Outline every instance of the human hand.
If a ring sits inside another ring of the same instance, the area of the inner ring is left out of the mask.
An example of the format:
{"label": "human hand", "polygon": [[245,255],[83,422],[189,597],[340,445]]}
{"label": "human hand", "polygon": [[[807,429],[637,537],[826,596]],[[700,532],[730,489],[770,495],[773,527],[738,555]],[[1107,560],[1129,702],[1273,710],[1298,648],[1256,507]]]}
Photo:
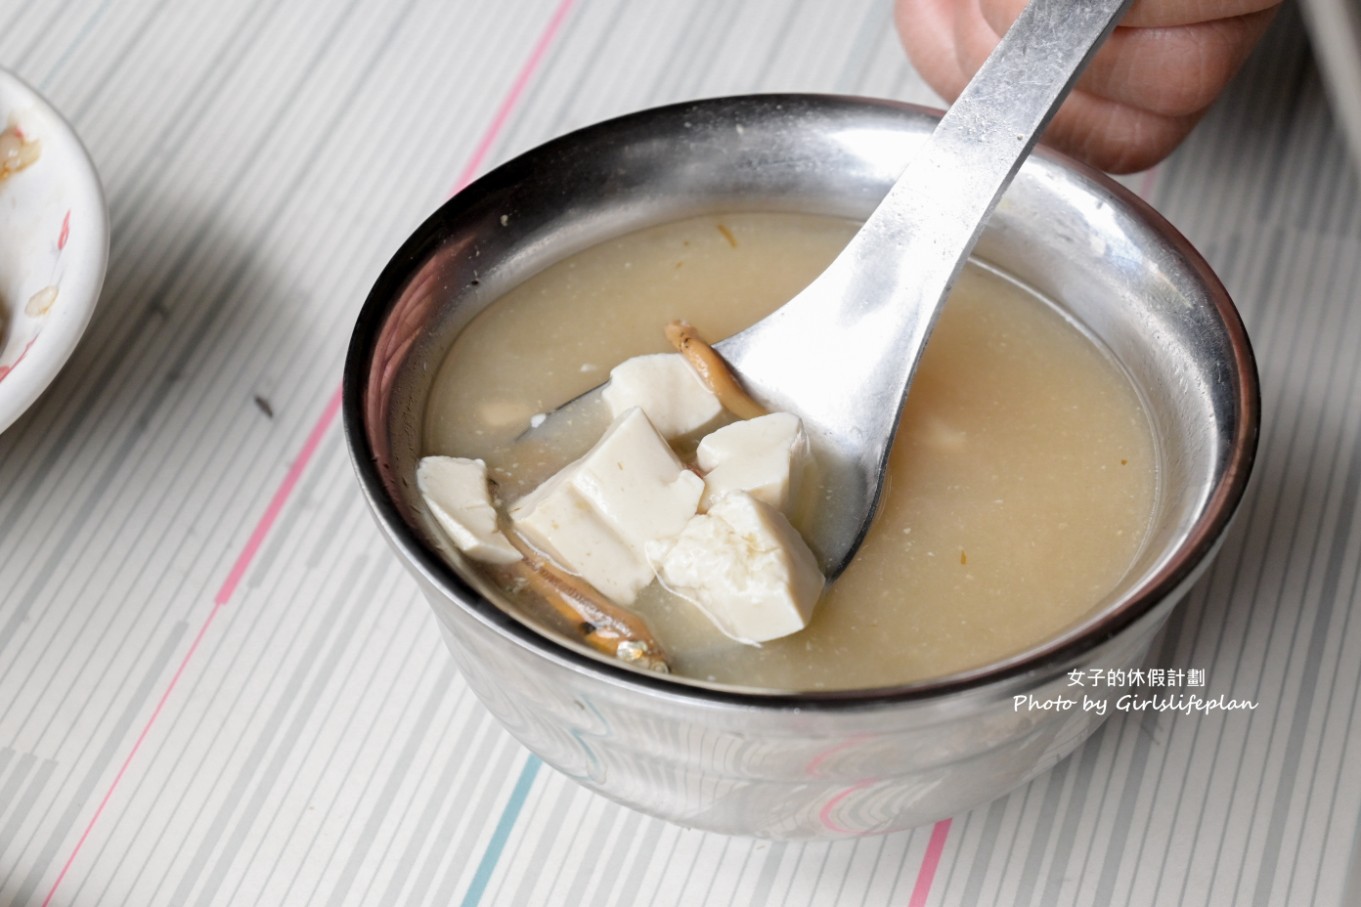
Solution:
{"label": "human hand", "polygon": [[[1134,172],[1152,166],[1172,151],[1186,136],[1231,79],[1264,32],[1281,0],[1135,0],[1121,23],[1099,51],[1046,130],[1044,142],[1109,172]],[[955,99],[1026,4],[1026,0],[895,0],[895,17],[899,35],[914,65],[931,86],[950,102]]]}

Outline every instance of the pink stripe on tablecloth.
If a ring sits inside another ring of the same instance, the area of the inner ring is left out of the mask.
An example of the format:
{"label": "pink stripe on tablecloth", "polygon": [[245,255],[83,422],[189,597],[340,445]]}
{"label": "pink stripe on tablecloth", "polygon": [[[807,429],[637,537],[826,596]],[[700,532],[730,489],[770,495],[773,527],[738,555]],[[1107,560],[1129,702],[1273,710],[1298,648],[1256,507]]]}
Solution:
{"label": "pink stripe on tablecloth", "polygon": [[[337,387],[251,533],[214,599],[213,606],[114,778],[43,901],[41,907],[48,907],[160,714],[218,613],[231,599],[339,411],[341,403],[341,389]],[[506,124],[534,73],[542,62],[575,0],[561,0],[552,15],[456,182],[455,193],[469,182],[481,166]]]}
{"label": "pink stripe on tablecloth", "polygon": [[42,903],[42,907],[48,907],[57,890],[121,781],[125,773],[160,714],[164,706],[208,630],[223,603],[215,603],[160,698],[146,724],[141,731],[95,811]]}
{"label": "pink stripe on tablecloth", "polygon": [[318,448],[323,437],[338,413],[341,403],[341,388],[337,387],[276,491],[264,513],[257,523],[223,584],[214,599],[215,606],[224,605],[231,599],[238,585],[295,488],[302,474]]}
{"label": "pink stripe on tablecloth", "polygon": [[925,907],[947,839],[952,819],[938,821],[933,827],[931,835],[909,902],[909,907]]}
{"label": "pink stripe on tablecloth", "polygon": [[477,145],[450,193],[455,194],[470,183],[481,167],[535,71],[542,62],[575,0],[562,0],[554,12],[526,62],[510,88],[493,118],[492,123]]}

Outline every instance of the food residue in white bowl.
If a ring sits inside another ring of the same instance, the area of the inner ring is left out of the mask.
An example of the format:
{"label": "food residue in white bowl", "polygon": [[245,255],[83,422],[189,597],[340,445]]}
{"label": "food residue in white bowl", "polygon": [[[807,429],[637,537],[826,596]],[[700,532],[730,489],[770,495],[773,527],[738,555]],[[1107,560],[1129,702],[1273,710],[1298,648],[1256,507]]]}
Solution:
{"label": "food residue in white bowl", "polygon": [[11,122],[0,134],[0,180],[3,180],[29,166],[37,160],[41,153],[41,142],[28,137],[16,123]]}

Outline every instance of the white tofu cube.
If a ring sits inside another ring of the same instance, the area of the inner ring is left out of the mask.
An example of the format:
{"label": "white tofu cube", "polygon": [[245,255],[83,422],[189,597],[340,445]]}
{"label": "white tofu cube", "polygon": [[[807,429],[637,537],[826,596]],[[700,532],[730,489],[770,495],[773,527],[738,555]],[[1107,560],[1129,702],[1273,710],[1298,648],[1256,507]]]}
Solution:
{"label": "white tofu cube", "polygon": [[611,371],[609,383],[602,392],[614,418],[635,406],[641,407],[658,432],[669,441],[713,428],[724,416],[723,406],[678,353],[639,356],[626,360]]}
{"label": "white tofu cube", "polygon": [[787,512],[792,490],[809,458],[808,442],[798,417],[789,413],[772,413],[767,415],[725,426],[702,438],[697,450],[698,465],[705,473],[705,492],[699,508],[706,511],[720,497],[732,491],[744,491],[783,512]]}
{"label": "white tofu cube", "polygon": [[824,585],[824,578],[810,549],[781,513],[745,492],[735,491],[718,499],[708,513],[695,515],[673,542],[657,542],[648,547],[658,576],[669,589],[695,603],[727,635],[741,642],[758,643],[793,634],[807,625]]}
{"label": "white tofu cube", "polygon": [[417,469],[417,483],[426,505],[457,548],[476,560],[505,565],[520,559],[521,555],[498,529],[496,512],[490,500],[485,464],[480,460],[443,456],[432,456],[421,459]]}
{"label": "white tofu cube", "polygon": [[651,570],[640,567],[636,556],[602,516],[578,493],[573,485],[578,463],[572,463],[516,503],[509,511],[516,530],[563,568],[584,578],[608,598],[623,603],[630,603],[644,585],[652,579]]}
{"label": "white tofu cube", "polygon": [[513,506],[509,512],[516,528],[560,565],[583,578],[612,600],[630,605],[655,576],[645,554],[645,544],[676,537],[696,511],[704,482],[682,464],[640,409],[635,406],[617,417],[600,441],[579,460],[569,465]]}

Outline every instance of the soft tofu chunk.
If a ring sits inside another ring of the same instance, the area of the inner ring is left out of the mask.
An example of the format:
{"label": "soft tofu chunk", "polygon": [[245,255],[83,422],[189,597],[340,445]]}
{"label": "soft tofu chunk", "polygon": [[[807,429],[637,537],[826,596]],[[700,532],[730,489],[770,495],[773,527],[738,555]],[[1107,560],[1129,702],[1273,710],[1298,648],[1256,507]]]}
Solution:
{"label": "soft tofu chunk", "polygon": [[694,516],[674,542],[661,542],[648,546],[659,578],[669,589],[695,603],[727,635],[742,642],[757,643],[793,634],[807,625],[825,582],[811,550],[780,512],[746,492],[736,491],[719,498],[707,513]]}
{"label": "soft tofu chunk", "polygon": [[563,469],[518,502],[509,511],[516,530],[563,568],[584,578],[610,599],[628,604],[652,577],[651,571],[641,569],[634,553],[613,528],[577,491],[574,485],[577,463]]}
{"label": "soft tofu chunk", "polygon": [[560,565],[584,578],[610,599],[622,604],[631,604],[654,575],[645,553],[646,544],[677,536],[696,512],[704,481],[685,468],[639,407],[633,407],[619,416],[593,448],[514,505],[509,513],[517,529]]}
{"label": "soft tofu chunk", "polygon": [[707,510],[721,496],[733,491],[741,490],[781,511],[787,510],[793,486],[809,458],[808,445],[799,417],[789,413],[773,413],[726,426],[704,437],[697,449],[698,466],[705,472],[705,492],[701,502],[701,510]]}
{"label": "soft tofu chunk", "polygon": [[615,418],[634,406],[641,407],[658,432],[669,441],[709,429],[720,421],[724,412],[721,404],[679,354],[670,353],[640,356],[629,359],[612,369],[603,396]]}
{"label": "soft tofu chunk", "polygon": [[417,471],[418,487],[429,509],[456,547],[473,559],[498,564],[505,564],[519,560],[521,556],[497,527],[497,514],[490,500],[485,464],[480,460],[443,456],[432,456],[421,459]]}

